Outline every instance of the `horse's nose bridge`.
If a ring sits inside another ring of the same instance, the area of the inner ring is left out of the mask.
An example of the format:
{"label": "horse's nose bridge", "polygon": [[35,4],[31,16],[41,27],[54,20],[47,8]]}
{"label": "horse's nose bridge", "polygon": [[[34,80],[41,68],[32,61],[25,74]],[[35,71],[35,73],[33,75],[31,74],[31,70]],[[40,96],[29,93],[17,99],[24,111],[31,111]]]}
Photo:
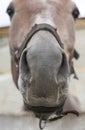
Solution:
{"label": "horse's nose bridge", "polygon": [[55,27],[55,24],[54,24],[52,16],[50,12],[45,13],[44,15],[40,14],[36,15],[35,20],[36,25],[37,24],[41,24],[45,23],[50,25],[54,27]]}

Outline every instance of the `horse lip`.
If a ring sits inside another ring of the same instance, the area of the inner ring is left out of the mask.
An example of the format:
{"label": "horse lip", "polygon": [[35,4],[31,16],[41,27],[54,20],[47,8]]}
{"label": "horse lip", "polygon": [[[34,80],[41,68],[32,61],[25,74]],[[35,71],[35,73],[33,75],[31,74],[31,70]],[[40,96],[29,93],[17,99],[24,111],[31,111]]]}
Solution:
{"label": "horse lip", "polygon": [[39,113],[37,114],[43,113],[47,114],[55,112],[57,108],[56,106],[54,107],[50,107],[38,106],[33,106],[26,104],[25,105],[25,110],[29,110],[34,112],[35,113]]}

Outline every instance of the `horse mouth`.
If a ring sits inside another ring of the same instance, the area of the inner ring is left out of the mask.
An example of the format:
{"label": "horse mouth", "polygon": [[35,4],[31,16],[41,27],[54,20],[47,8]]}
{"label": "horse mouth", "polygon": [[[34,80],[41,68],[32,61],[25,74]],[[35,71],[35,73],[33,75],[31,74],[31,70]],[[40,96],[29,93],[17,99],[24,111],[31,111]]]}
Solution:
{"label": "horse mouth", "polygon": [[37,113],[54,113],[52,112],[56,111],[56,107],[50,107],[38,106],[32,106],[25,104],[25,110],[29,110],[34,112]]}
{"label": "horse mouth", "polygon": [[60,114],[62,111],[63,105],[64,107],[65,99],[64,101],[57,105],[53,107],[39,106],[32,106],[28,104],[27,105],[24,101],[24,107],[26,111],[31,111],[35,113],[35,115],[39,115],[43,114],[48,115],[54,113]]}
{"label": "horse mouth", "polygon": [[[61,104],[58,106],[54,107],[50,107],[36,106],[31,106],[27,104],[25,104],[25,109],[26,111],[30,110],[30,111],[34,112],[35,116],[35,117],[39,119],[39,127],[40,129],[44,129],[47,122],[55,121],[56,120],[60,118],[62,118],[63,104]],[[51,117],[52,116],[54,117]]]}

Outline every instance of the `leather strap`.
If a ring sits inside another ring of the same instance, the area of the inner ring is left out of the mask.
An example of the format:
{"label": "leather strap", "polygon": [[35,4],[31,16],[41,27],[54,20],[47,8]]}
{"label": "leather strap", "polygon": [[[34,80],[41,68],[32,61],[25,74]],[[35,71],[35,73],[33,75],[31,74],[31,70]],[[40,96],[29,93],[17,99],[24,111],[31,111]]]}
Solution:
{"label": "leather strap", "polygon": [[10,49],[12,57],[16,60],[14,61],[19,61],[20,58],[23,51],[24,50],[31,39],[33,35],[39,31],[43,30],[48,31],[55,37],[62,49],[63,48],[64,48],[62,43],[57,32],[57,30],[50,25],[48,24],[35,24],[32,28],[28,33],[26,36],[26,37],[23,42],[21,46],[18,50],[15,51],[11,49],[11,51]]}

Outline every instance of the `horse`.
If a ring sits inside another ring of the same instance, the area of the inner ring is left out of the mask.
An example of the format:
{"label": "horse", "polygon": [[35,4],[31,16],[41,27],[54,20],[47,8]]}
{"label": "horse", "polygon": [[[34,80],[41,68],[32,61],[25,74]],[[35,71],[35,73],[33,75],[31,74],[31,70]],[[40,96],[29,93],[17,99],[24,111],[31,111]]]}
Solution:
{"label": "horse", "polygon": [[[13,79],[17,87],[20,91],[23,97],[23,100],[26,111],[27,110],[33,111],[35,113],[36,117],[40,118],[40,122],[43,120],[48,120],[49,116],[53,113],[57,113],[55,114],[60,118],[64,115],[68,113],[64,112],[63,111],[66,102],[69,98],[68,93],[69,88],[68,81],[71,73],[75,73],[74,69],[73,68],[73,58],[77,56],[78,57],[77,53],[75,49],[75,21],[78,17],[79,15],[79,11],[77,7],[73,1],[69,0],[23,0],[13,0],[10,4],[7,9],[7,12],[10,18],[11,23],[9,40],[10,39],[9,43],[11,59],[11,67]],[[73,112],[76,113],[78,116],[78,112]],[[72,100],[68,100],[69,103]],[[73,107],[72,111],[75,108]]]}

